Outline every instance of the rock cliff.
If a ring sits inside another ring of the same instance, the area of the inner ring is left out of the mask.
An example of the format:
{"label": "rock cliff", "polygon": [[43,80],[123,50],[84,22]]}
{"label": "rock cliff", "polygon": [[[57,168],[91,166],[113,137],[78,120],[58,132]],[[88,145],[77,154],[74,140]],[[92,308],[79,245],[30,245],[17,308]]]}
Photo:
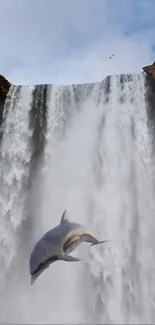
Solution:
{"label": "rock cliff", "polygon": [[150,65],[143,67],[143,71],[147,73],[148,75],[152,75],[153,79],[155,79],[155,60],[152,65]]}
{"label": "rock cliff", "polygon": [[3,115],[3,110],[6,97],[8,92],[11,85],[11,84],[4,76],[0,75],[0,124],[1,126]]}
{"label": "rock cliff", "polygon": [[0,75],[0,99],[1,101],[5,101],[5,99],[9,90],[9,89],[11,85],[11,84],[4,76]]}

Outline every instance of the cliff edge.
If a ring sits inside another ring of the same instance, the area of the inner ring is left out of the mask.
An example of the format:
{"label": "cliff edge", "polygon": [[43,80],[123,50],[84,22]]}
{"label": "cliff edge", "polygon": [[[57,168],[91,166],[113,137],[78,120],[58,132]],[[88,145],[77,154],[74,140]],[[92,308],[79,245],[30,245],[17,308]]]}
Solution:
{"label": "cliff edge", "polygon": [[[5,101],[6,98],[9,90],[12,84],[2,75],[0,75],[0,116],[0,123],[1,125],[1,121],[2,113]],[[154,93],[155,93],[155,61],[150,65],[146,66],[142,68],[143,70],[146,74],[147,81],[150,85]]]}

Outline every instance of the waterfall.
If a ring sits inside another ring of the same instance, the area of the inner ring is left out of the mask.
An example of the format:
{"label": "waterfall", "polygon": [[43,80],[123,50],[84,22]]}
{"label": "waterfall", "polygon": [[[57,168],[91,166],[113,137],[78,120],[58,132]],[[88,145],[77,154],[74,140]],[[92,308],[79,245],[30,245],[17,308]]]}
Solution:
{"label": "waterfall", "polygon": [[[0,322],[27,323],[99,323],[129,323],[153,323],[155,319],[155,260],[154,247],[155,239],[154,166],[154,132],[149,113],[151,104],[147,96],[147,83],[143,74],[131,75],[111,76],[98,83],[81,85],[43,85],[34,87],[22,86],[18,87],[12,86],[5,104],[0,151],[0,183],[1,187],[0,198],[0,283],[1,287],[0,300]],[[73,254],[82,258],[82,262],[76,263],[56,262],[37,279],[33,286],[30,285],[29,258],[33,246],[43,233],[59,223],[62,213],[66,209],[70,220],[84,224],[100,239],[110,239],[106,244],[90,248],[88,244],[82,244]]]}
{"label": "waterfall", "polygon": [[2,127],[4,132],[0,148],[0,219],[0,267],[0,287],[3,288],[5,278],[5,274],[10,267],[13,260],[16,256],[16,250],[18,249],[19,241],[18,233],[21,226],[21,224],[25,217],[24,210],[25,205],[24,204],[26,193],[28,174],[28,167],[31,156],[31,151],[29,148],[29,141],[31,137],[31,133],[28,128],[28,115],[31,101],[32,93],[31,87],[27,87],[13,86],[11,90],[11,96],[6,104],[4,108],[4,117],[6,114],[6,119]]}

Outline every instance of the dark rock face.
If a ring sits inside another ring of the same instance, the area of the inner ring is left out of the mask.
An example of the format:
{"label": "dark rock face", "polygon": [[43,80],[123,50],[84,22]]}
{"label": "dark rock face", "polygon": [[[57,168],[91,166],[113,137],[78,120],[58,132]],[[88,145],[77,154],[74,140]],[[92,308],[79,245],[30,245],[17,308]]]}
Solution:
{"label": "dark rock face", "polygon": [[[35,220],[39,218],[40,209],[42,200],[42,187],[38,184],[42,183],[42,159],[44,159],[44,149],[46,142],[47,115],[48,105],[48,85],[36,85],[32,97],[31,108],[29,112],[29,128],[32,132],[30,144],[31,152],[31,159],[29,165],[29,175],[28,184],[27,201],[26,203],[28,216],[25,225],[24,229],[25,235],[25,239],[27,242],[27,233],[30,234],[32,230],[38,226],[36,223],[34,227]],[[37,202],[34,207],[34,201]],[[33,215],[33,218],[30,217]]]}
{"label": "dark rock face", "polygon": [[152,65],[147,66],[143,67],[143,71],[147,73],[148,75],[152,76],[153,79],[155,79],[155,60]]}
{"label": "dark rock face", "polygon": [[32,139],[32,145],[31,143],[33,150],[32,160],[36,162],[43,152],[45,143],[45,136],[47,124],[47,119],[46,121],[47,113],[48,93],[48,86],[46,85],[37,85],[35,88],[33,95],[33,99],[31,105],[30,116],[29,114],[30,119],[29,128],[33,130]]}
{"label": "dark rock face", "polygon": [[0,75],[0,101],[3,101],[4,102],[6,98],[8,92],[11,85],[11,84],[4,76]]}
{"label": "dark rock face", "polygon": [[148,124],[149,127],[152,132],[151,132],[153,137],[152,138],[152,145],[154,152],[155,150],[155,78],[150,74],[146,74],[145,83],[145,98],[147,106]]}
{"label": "dark rock face", "polygon": [[3,116],[3,112],[5,100],[8,93],[10,86],[11,88],[11,83],[4,77],[1,75],[0,76],[0,124],[1,126]]}

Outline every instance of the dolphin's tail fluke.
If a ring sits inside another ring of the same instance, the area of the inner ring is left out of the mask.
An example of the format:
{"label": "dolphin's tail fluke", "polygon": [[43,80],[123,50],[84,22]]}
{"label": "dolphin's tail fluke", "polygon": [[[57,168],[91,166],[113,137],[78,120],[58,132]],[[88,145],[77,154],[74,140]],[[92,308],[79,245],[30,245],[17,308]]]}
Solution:
{"label": "dolphin's tail fluke", "polygon": [[104,243],[109,241],[111,240],[105,240],[103,241],[98,241],[95,243],[93,243],[89,246],[92,246]]}

